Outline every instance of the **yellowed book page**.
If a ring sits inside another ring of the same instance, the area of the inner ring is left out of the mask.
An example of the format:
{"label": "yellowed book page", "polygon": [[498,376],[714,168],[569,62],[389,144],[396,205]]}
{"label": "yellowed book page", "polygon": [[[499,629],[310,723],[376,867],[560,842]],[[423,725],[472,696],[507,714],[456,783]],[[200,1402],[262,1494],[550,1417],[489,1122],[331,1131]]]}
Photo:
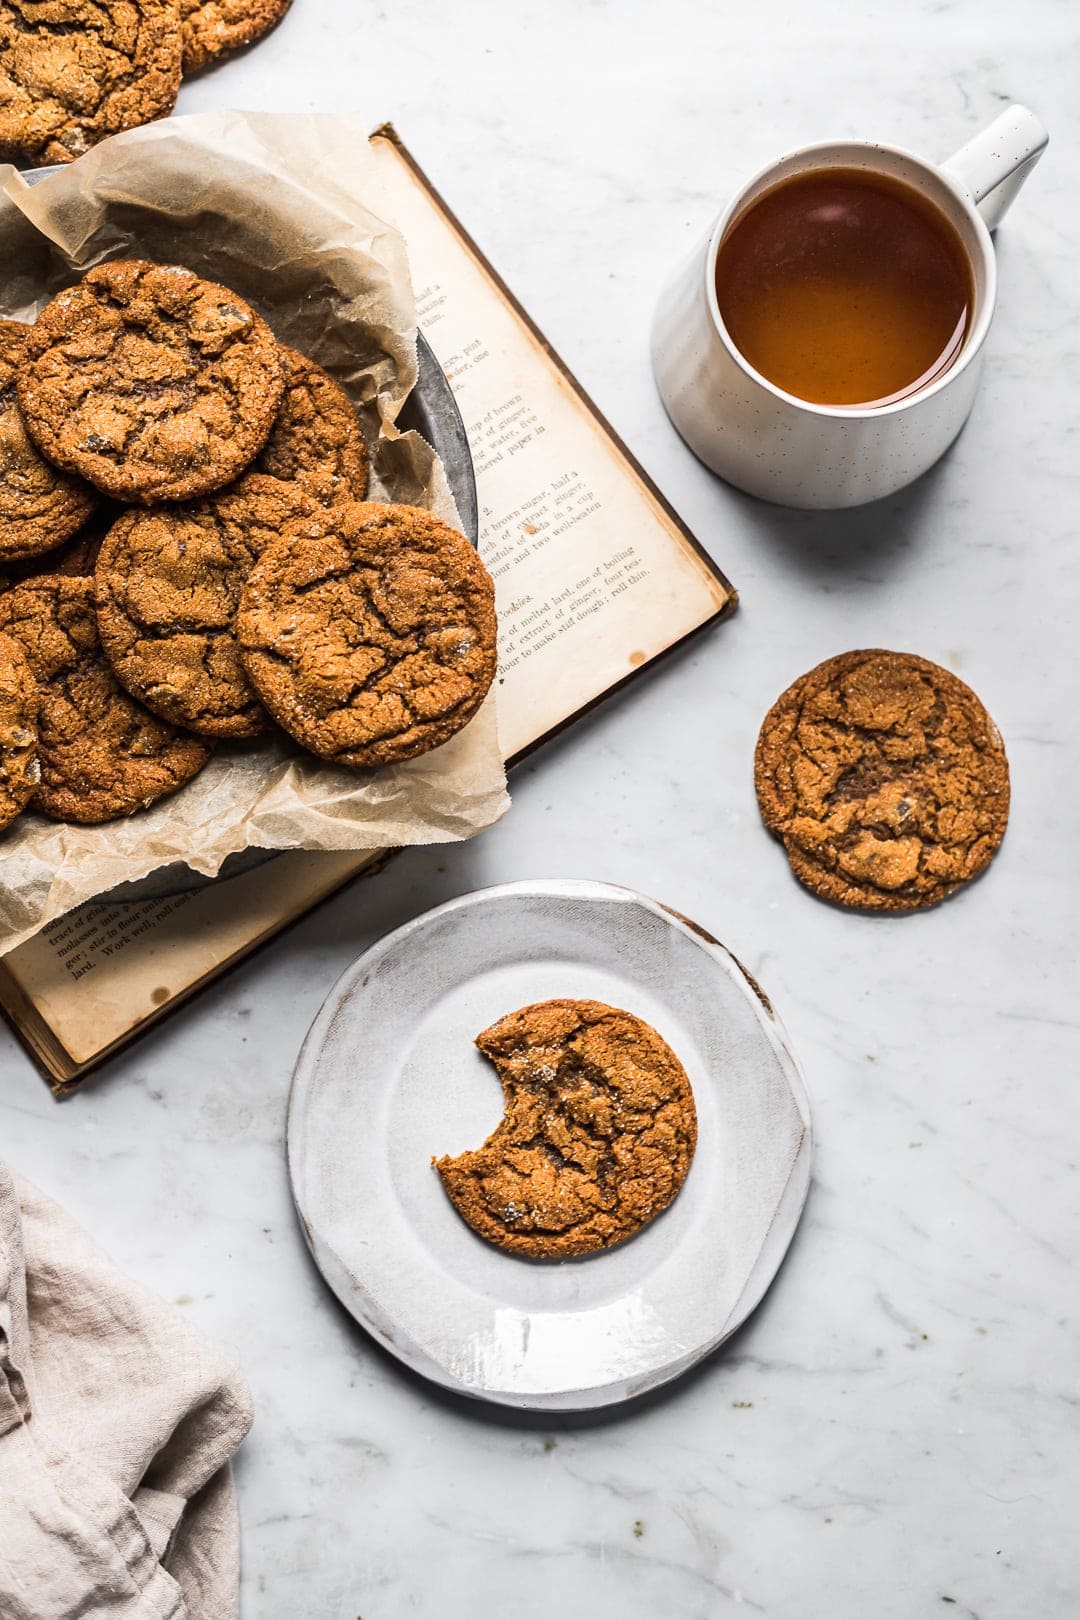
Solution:
{"label": "yellowed book page", "polygon": [[4,959],[0,972],[11,972],[70,1059],[72,1069],[91,1061],[129,1030],[157,1014],[219,968],[372,863],[377,857],[355,852],[290,852],[230,880],[226,889],[210,886],[185,895],[132,905],[87,904],[55,922]]}
{"label": "yellowed book page", "polygon": [[698,552],[512,306],[392,141],[378,137],[372,142],[383,192],[368,200],[373,209],[401,229],[408,247],[420,325],[453,386],[472,449],[480,499],[480,552],[495,578],[500,628],[500,737],[508,759],[553,730],[600,695],[733,603],[734,594]]}
{"label": "yellowed book page", "polygon": [[[481,514],[481,550],[496,579],[500,627],[499,730],[507,759],[537,741],[657,655],[732,605],[735,596],[706,564],[612,439],[434,202],[396,144],[376,139],[381,197],[368,201],[400,226],[408,242],[423,329],[453,383],[473,449]],[[278,857],[261,869],[189,896],[134,906],[86,906],[53,924],[0,962],[0,1000],[19,1023],[19,996],[31,1003],[71,1061],[49,1057],[40,1034],[31,1041],[48,1068],[65,1079],[368,865],[370,855],[296,853]]]}

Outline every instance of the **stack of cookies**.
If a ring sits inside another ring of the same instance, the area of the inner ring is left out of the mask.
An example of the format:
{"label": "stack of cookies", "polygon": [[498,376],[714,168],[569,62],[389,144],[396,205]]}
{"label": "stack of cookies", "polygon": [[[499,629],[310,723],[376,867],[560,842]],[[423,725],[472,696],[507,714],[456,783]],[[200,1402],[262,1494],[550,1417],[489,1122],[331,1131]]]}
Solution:
{"label": "stack of cookies", "polygon": [[0,0],[0,158],[19,164],[39,165],[69,162],[107,136],[169,114],[175,103],[182,78],[253,42],[281,19],[292,0],[53,0]]}
{"label": "stack of cookies", "polygon": [[0,583],[0,828],[27,806],[60,821],[100,822],[144,808],[188,781],[205,764],[217,739],[256,737],[279,726],[310,752],[349,767],[374,767],[410,759],[446,741],[474,716],[494,677],[496,627],[492,579],[465,537],[423,509],[367,501],[368,454],[352,403],[320,366],[277,343],[264,321],[237,295],[182,268],[114,260],[48,303],[33,326],[0,322],[0,567],[8,577]]}

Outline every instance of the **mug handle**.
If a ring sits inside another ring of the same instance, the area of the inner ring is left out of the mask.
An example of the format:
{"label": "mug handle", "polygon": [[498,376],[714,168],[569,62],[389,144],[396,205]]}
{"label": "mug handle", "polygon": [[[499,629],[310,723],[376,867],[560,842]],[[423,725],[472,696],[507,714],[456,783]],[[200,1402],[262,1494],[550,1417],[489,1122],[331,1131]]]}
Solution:
{"label": "mug handle", "polygon": [[940,166],[969,193],[988,228],[992,231],[1000,223],[1026,178],[1048,144],[1049,135],[1039,118],[1024,106],[1015,103],[1001,113],[988,127],[976,135]]}

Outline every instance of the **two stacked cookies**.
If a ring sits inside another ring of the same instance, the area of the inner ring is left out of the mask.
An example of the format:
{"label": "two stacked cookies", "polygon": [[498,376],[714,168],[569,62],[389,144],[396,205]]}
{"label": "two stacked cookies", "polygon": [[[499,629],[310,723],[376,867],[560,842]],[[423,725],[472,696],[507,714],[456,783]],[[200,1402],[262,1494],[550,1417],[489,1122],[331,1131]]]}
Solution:
{"label": "two stacked cookies", "polygon": [[0,158],[19,164],[41,165],[70,162],[106,136],[168,115],[175,103],[182,78],[253,42],[281,19],[292,0],[67,0],[62,4],[42,4],[40,0],[0,0]]}
{"label": "two stacked cookies", "polygon": [[[466,539],[426,511],[367,502],[368,456],[356,413],[338,385],[312,361],[277,344],[265,322],[238,296],[181,268],[115,260],[51,301],[32,328],[5,322],[0,342],[0,563],[10,582],[0,597],[0,630],[10,645],[0,671],[0,826],[28,804],[61,820],[100,821],[141,808],[189,780],[208,758],[215,739],[254,737],[278,724],[311,752],[343,764],[370,767],[412,758],[448,739],[474,716],[495,675],[495,614],[491,579]],[[27,675],[39,690],[36,752],[27,742]]]}

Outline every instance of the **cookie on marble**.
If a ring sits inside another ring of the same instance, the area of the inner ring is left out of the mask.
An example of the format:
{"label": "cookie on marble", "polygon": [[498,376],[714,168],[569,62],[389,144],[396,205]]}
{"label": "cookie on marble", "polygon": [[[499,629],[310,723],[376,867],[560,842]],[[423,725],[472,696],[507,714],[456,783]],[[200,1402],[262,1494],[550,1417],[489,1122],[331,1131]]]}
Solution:
{"label": "cookie on marble", "polygon": [[40,313],[27,338],[27,358],[18,380],[19,405],[30,434],[48,459],[116,499],[147,505],[196,498],[226,485],[248,466],[266,443],[280,404],[284,378],[277,345],[266,323],[236,294],[181,267],[119,259],[93,268],[80,282],[57,295]]}
{"label": "cookie on marble", "polygon": [[270,720],[249,683],[239,657],[233,625],[243,586],[258,556],[302,518],[319,515],[322,506],[299,485],[251,472],[229,488],[198,503],[128,511],[114,523],[99,554],[95,574],[99,629],[104,650],[121,685],[155,714],[198,733],[215,737],[250,737],[270,728]]}
{"label": "cookie on marble", "polygon": [[950,672],[916,655],[874,649],[850,652],[828,660],[798,679],[776,702],[762,725],[755,754],[755,786],[764,823],[785,846],[794,875],[817,895],[853,909],[900,911],[932,906],[981,873],[997,851],[1006,830],[1010,793],[1008,763],[1000,733],[974,692]]}
{"label": "cookie on marble", "polygon": [[474,549],[461,534],[424,509],[359,502],[328,508],[316,521],[269,547],[251,570],[236,621],[243,663],[254,689],[273,718],[309,751],[349,766],[378,766],[414,758],[448,740],[474,716],[490,686],[496,670],[496,622],[492,579]]}
{"label": "cookie on marble", "polygon": [[0,569],[13,562],[51,552],[79,530],[99,500],[91,486],[58,470],[45,459],[27,434],[17,400],[16,381],[26,353],[26,339],[32,327],[20,322],[0,320]]}
{"label": "cookie on marble", "polygon": [[182,734],[150,713],[118,685],[103,654],[98,636],[93,580],[79,577],[46,576],[20,584],[0,597],[0,631],[19,643],[37,685],[40,699],[38,715],[40,775],[32,806],[53,819],[91,824],[141,811],[189,781],[209,759],[211,749],[202,739]]}
{"label": "cookie on marble", "polygon": [[71,162],[105,136],[149,122],[171,111],[180,85],[182,52],[178,0],[4,0],[0,0],[0,156],[22,166]]}
{"label": "cookie on marble", "polygon": [[233,52],[249,45],[276,25],[288,10],[291,0],[180,0],[183,47],[183,72],[190,74]]}
{"label": "cookie on marble", "polygon": [[6,828],[27,805],[36,789],[40,778],[38,755],[38,688],[22,649],[13,638],[0,633],[0,829]]}
{"label": "cookie on marble", "polygon": [[494,1063],[504,1091],[504,1118],[480,1149],[432,1161],[455,1208],[478,1235],[514,1255],[543,1260],[585,1256],[613,1246],[636,1234],[672,1203],[686,1179],[696,1146],[697,1124],[693,1094],[682,1063],[654,1028],[633,1014],[592,1000],[557,999],[520,1008],[476,1036],[476,1046]]}

